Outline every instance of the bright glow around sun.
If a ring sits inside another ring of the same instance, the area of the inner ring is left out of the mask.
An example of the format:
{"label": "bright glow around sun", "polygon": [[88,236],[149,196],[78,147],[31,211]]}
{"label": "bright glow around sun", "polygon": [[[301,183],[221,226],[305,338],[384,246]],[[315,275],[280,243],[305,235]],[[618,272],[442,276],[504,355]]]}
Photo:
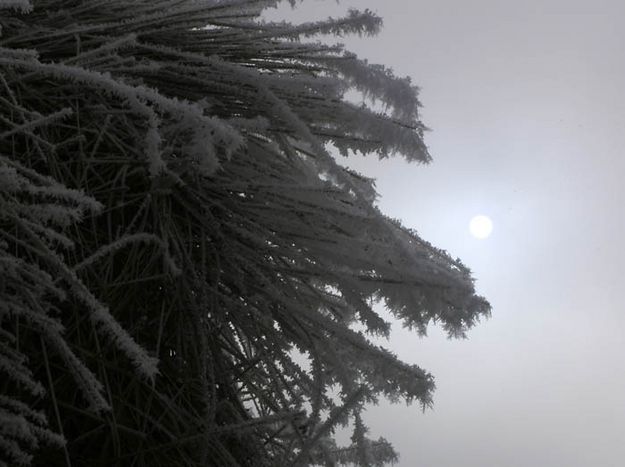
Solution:
{"label": "bright glow around sun", "polygon": [[476,238],[480,239],[484,239],[490,236],[493,229],[493,224],[490,218],[484,215],[477,215],[471,219],[469,226],[470,233]]}

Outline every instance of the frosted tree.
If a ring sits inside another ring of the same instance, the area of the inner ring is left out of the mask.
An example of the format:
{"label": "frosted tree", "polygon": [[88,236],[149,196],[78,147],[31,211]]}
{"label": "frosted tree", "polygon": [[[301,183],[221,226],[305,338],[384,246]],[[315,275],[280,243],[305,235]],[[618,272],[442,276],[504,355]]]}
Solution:
{"label": "frosted tree", "polygon": [[[469,269],[375,208],[373,181],[341,166],[336,157],[401,156],[413,162],[430,162],[418,113],[417,87],[382,66],[370,64],[336,46],[316,41],[320,35],[375,34],[382,21],[370,12],[350,11],[346,17],[296,25],[261,21],[260,14],[276,0],[215,0],[0,0],[0,465],[270,466],[291,465],[384,465],[398,458],[388,441],[369,439],[361,417],[364,406],[383,397],[429,406],[434,386],[432,375],[371,342],[370,336],[388,336],[390,326],[373,306],[381,302],[401,322],[422,335],[431,321],[441,324],[451,336],[461,336],[489,311],[488,302],[476,295]],[[349,423],[353,428],[352,445],[339,447],[332,438],[336,429]],[[344,98],[351,89],[377,105],[355,105]]]}

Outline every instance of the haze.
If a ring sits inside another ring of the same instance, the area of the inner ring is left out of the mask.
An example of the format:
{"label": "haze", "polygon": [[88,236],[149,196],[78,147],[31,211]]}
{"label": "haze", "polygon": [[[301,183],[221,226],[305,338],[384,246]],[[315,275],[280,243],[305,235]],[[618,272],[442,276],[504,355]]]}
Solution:
{"label": "haze", "polygon": [[[400,160],[350,159],[347,164],[377,179],[381,210],[416,229],[423,238],[461,258],[474,272],[479,292],[491,301],[494,316],[471,331],[467,341],[450,341],[435,327],[424,340],[396,326],[389,346],[403,358],[434,373],[437,384],[434,409],[421,413],[419,408],[384,403],[367,411],[372,437],[385,436],[401,454],[399,466],[450,467],[621,467],[625,454],[625,317],[623,313],[625,217],[623,213],[625,162],[625,29],[623,23],[625,4],[619,2],[526,1],[417,1],[401,0],[342,2],[308,0],[291,15],[300,21],[338,15],[349,7],[370,8],[385,19],[383,31],[375,38],[344,38],[349,49],[371,61],[391,66],[398,75],[409,75],[421,88],[423,122],[434,130],[425,136],[434,161],[430,166],[409,165]],[[496,226],[488,240],[474,239],[468,231],[469,220],[476,214],[487,214]]]}

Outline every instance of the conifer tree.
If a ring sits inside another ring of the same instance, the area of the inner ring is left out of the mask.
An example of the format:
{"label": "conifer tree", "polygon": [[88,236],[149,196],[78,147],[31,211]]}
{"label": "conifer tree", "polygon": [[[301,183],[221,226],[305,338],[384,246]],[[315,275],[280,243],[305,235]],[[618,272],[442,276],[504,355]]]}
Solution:
{"label": "conifer tree", "polygon": [[[400,156],[420,164],[429,162],[415,85],[380,65],[371,65],[342,49],[313,39],[319,35],[376,34],[382,21],[369,11],[350,11],[346,17],[296,25],[261,21],[260,14],[276,0],[0,0],[0,465],[93,466],[175,466],[385,465],[398,457],[386,439],[370,440],[361,416],[364,406],[383,397],[430,406],[434,382],[429,372],[399,360],[391,351],[371,343],[370,336],[388,336],[390,326],[372,306],[380,301],[401,322],[422,335],[431,321],[441,324],[451,336],[461,336],[490,310],[487,301],[476,295],[469,269],[375,208],[373,181],[339,165],[338,156]],[[335,429],[351,422],[353,445],[340,447],[332,440]],[[344,99],[350,89],[385,107],[383,112]]]}

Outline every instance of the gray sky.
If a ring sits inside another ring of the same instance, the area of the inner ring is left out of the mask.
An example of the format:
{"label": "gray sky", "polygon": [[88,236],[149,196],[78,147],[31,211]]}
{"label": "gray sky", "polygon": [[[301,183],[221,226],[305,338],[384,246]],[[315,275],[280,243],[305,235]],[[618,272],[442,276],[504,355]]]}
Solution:
{"label": "gray sky", "polygon": [[[402,358],[433,372],[437,383],[434,409],[423,414],[418,407],[385,404],[370,409],[367,415],[373,437],[385,436],[401,453],[400,467],[622,467],[625,457],[625,316],[623,312],[625,216],[623,212],[625,164],[625,4],[621,1],[539,1],[385,0],[335,1],[307,0],[294,15],[301,20],[338,15],[349,7],[370,8],[385,19],[383,32],[374,39],[347,38],[343,41],[360,56],[392,67],[398,75],[408,75],[422,88],[423,122],[434,130],[425,137],[435,162],[429,166],[410,165],[400,160],[353,159],[349,165],[377,179],[381,210],[418,231],[423,238],[461,258],[475,273],[478,291],[492,302],[493,316],[470,332],[468,341],[449,341],[434,327],[425,339],[396,327],[389,346]],[[493,218],[494,232],[487,240],[473,240],[468,231],[468,220],[478,213]]]}

